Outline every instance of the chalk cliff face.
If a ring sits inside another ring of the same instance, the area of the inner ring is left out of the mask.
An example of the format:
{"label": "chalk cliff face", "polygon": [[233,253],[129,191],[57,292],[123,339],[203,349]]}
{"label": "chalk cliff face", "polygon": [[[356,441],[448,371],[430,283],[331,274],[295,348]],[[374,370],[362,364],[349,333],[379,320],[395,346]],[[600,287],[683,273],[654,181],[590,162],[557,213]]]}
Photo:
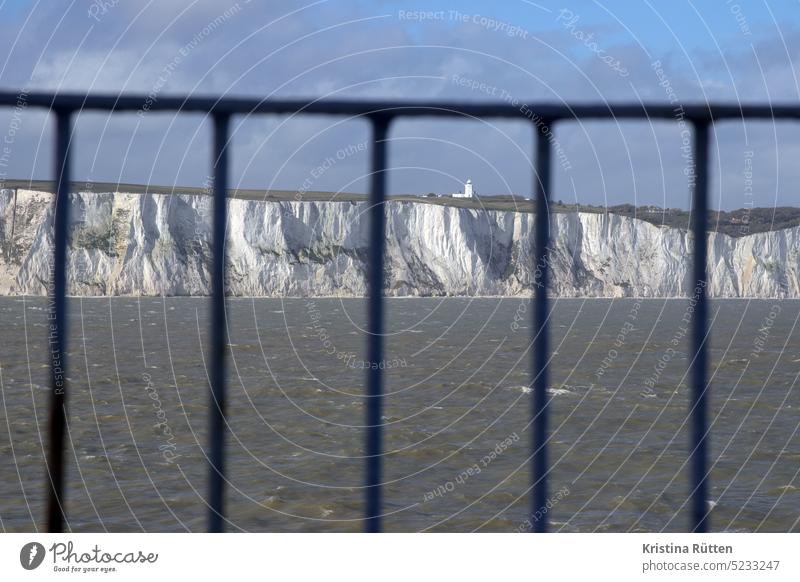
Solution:
{"label": "chalk cliff face", "polygon": [[[70,295],[202,295],[210,293],[211,198],[202,196],[79,193],[70,197],[71,239],[68,276]],[[228,246],[228,293],[243,296],[357,296],[365,294],[365,267],[368,247],[367,204],[344,202],[268,202],[233,200],[229,201]],[[534,216],[526,213],[470,210],[424,203],[388,202],[386,295],[530,295],[534,269],[531,248]],[[615,215],[581,213],[553,215],[550,265],[552,293],[561,296],[619,297],[624,296],[662,297],[691,295],[690,236],[685,232]],[[709,234],[709,295],[717,297],[800,297],[800,227],[737,238],[715,233]],[[18,189],[15,205],[13,190],[0,190],[0,295],[39,295],[47,293],[52,249],[52,194]]]}

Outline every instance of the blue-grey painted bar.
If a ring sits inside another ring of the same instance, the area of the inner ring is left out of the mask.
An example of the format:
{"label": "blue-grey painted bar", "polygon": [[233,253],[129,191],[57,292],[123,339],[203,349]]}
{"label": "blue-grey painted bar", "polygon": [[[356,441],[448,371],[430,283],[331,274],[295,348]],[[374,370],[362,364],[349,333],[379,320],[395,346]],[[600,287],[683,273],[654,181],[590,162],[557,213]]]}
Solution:
{"label": "blue-grey painted bar", "polygon": [[55,110],[56,120],[55,153],[55,178],[57,183],[54,204],[54,247],[49,311],[49,352],[51,371],[51,386],[49,416],[47,467],[48,479],[47,530],[52,533],[62,533],[66,520],[64,497],[64,454],[67,417],[66,378],[66,280],[69,215],[71,112],[67,110]]}
{"label": "blue-grey painted bar", "polygon": [[551,126],[549,121],[536,128],[536,168],[535,185],[536,197],[534,259],[533,359],[532,430],[532,476],[533,486],[531,520],[533,532],[542,533],[547,532],[547,518],[543,516],[543,510],[546,506],[548,493],[547,482],[548,461],[547,456],[547,424],[548,344],[548,292],[547,288],[549,267],[548,250],[550,234],[550,219],[548,198],[551,184],[551,145],[547,136],[546,129]]}
{"label": "blue-grey painted bar", "polygon": [[381,366],[377,365],[383,360],[384,307],[383,292],[385,236],[385,213],[387,146],[386,140],[390,118],[382,115],[371,117],[372,134],[369,226],[370,240],[368,258],[368,361],[372,364],[367,371],[366,418],[366,469],[365,490],[366,496],[365,519],[365,530],[373,534],[382,530],[382,476],[383,432],[382,421],[383,397],[383,379]]}
{"label": "blue-grey painted bar", "polygon": [[[295,113],[367,116],[377,111],[391,111],[394,115],[411,116],[437,116],[456,117],[465,116],[531,119],[531,114],[554,121],[564,119],[582,118],[615,119],[650,118],[675,119],[675,104],[656,103],[582,104],[575,105],[531,102],[527,109],[508,103],[480,103],[417,101],[278,100],[254,98],[221,98],[213,96],[161,96],[155,101],[146,95],[111,95],[60,93],[32,93],[26,96],[27,106],[81,110],[212,112],[234,114],[277,113],[288,114]],[[682,105],[686,120],[711,120],[751,118],[776,119],[800,119],[800,104],[751,104],[690,103]],[[0,106],[15,106],[19,98],[19,91],[0,91]]]}
{"label": "blue-grey painted bar", "polygon": [[212,279],[211,320],[211,385],[209,439],[209,505],[208,528],[209,532],[220,532],[224,530],[224,497],[225,463],[224,451],[226,427],[225,359],[226,351],[225,298],[225,250],[227,215],[228,151],[228,138],[229,116],[225,114],[215,114],[213,118],[213,150],[212,154],[213,174],[213,237],[212,244],[213,256]]}
{"label": "blue-grey painted bar", "polygon": [[691,371],[691,426],[690,459],[691,482],[690,499],[691,514],[690,527],[692,532],[703,533],[709,530],[708,502],[708,444],[707,405],[710,387],[707,378],[707,299],[706,291],[707,271],[707,235],[709,144],[709,124],[704,122],[694,123],[694,142],[695,182],[690,186],[693,195],[692,230],[694,242],[693,257],[693,282],[692,299],[694,303],[692,320]]}

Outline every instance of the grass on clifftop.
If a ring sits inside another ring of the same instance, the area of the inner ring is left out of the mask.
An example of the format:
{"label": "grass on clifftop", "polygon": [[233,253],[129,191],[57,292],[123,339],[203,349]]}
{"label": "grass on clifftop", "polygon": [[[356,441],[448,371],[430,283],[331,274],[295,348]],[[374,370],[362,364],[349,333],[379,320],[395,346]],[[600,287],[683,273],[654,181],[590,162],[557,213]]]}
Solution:
{"label": "grass on clifftop", "polygon": [[[794,207],[741,209],[732,211],[710,211],[708,218],[709,229],[735,237],[793,227],[800,225],[800,208]],[[557,213],[576,212],[603,213],[607,212],[643,220],[655,225],[688,230],[690,226],[690,212],[686,210],[626,204],[608,207],[587,205],[566,204],[555,200],[551,205],[551,211]],[[478,197],[471,199],[460,199],[448,197],[401,195],[389,197],[393,201],[441,205],[462,208],[504,211],[533,212],[535,206],[531,200],[523,197],[507,195]],[[277,202],[282,201],[314,201],[359,202],[366,201],[368,197],[363,194],[312,191],[268,190],[234,189],[229,191],[229,195],[239,199]],[[111,192],[169,194],[210,195],[209,189],[195,187],[171,187],[99,182],[73,182],[72,191],[93,192]],[[53,192],[54,183],[50,181],[6,180],[0,187],[12,189],[27,189],[48,192]]]}

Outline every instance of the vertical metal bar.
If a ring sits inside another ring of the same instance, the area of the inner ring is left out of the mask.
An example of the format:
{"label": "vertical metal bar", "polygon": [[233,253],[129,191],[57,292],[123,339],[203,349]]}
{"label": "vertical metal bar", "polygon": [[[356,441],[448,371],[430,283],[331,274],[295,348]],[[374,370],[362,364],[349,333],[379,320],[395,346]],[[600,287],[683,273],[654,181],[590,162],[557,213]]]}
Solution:
{"label": "vertical metal bar", "polygon": [[47,459],[47,467],[49,486],[47,512],[47,530],[52,533],[59,533],[63,531],[66,518],[64,499],[64,453],[67,416],[66,395],[66,276],[69,215],[71,110],[56,110],[55,167],[56,190],[54,204],[54,247],[48,318],[51,377],[51,386],[49,416],[49,443]]}
{"label": "vertical metal bar", "polygon": [[708,531],[709,521],[707,501],[708,487],[707,462],[708,448],[707,406],[709,386],[707,382],[707,309],[706,286],[709,141],[709,122],[699,121],[694,124],[695,181],[690,186],[693,196],[693,211],[692,230],[694,242],[693,255],[693,294],[694,308],[692,320],[691,393],[691,446],[690,458],[691,482],[691,532],[702,533]]}
{"label": "vertical metal bar", "polygon": [[380,532],[382,528],[381,518],[382,504],[382,438],[383,378],[380,363],[383,359],[384,308],[383,291],[385,235],[385,212],[387,145],[386,140],[390,118],[386,116],[374,116],[370,118],[372,129],[370,207],[370,241],[368,261],[368,360],[371,364],[367,371],[366,432],[366,487],[365,530],[370,533]]}
{"label": "vertical metal bar", "polygon": [[225,114],[213,114],[213,150],[212,154],[213,174],[213,233],[212,248],[213,254],[211,316],[211,387],[209,435],[210,444],[209,501],[208,532],[222,532],[224,528],[224,496],[225,464],[224,452],[226,424],[225,363],[226,346],[225,305],[225,250],[227,215],[228,152],[227,148],[229,116]]}
{"label": "vertical metal bar", "polygon": [[547,529],[547,517],[535,518],[543,515],[542,509],[546,507],[548,494],[547,481],[548,462],[546,442],[547,438],[547,424],[548,347],[548,298],[547,292],[549,264],[548,250],[550,235],[549,206],[548,198],[551,184],[551,145],[548,137],[550,133],[550,122],[543,119],[541,125],[537,125],[536,140],[536,202],[534,256],[535,265],[534,272],[533,382],[532,413],[533,430],[532,455],[532,474],[533,486],[531,522],[533,531],[537,533],[545,533]]}

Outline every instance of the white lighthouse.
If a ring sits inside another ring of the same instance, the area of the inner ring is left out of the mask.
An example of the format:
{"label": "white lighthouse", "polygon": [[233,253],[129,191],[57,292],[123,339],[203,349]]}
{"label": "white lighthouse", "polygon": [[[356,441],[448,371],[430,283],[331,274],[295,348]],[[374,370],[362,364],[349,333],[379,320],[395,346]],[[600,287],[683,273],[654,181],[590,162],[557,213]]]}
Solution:
{"label": "white lighthouse", "polygon": [[468,179],[464,186],[464,190],[462,194],[461,192],[452,194],[452,197],[457,198],[473,198],[474,195],[473,186],[471,179]]}

